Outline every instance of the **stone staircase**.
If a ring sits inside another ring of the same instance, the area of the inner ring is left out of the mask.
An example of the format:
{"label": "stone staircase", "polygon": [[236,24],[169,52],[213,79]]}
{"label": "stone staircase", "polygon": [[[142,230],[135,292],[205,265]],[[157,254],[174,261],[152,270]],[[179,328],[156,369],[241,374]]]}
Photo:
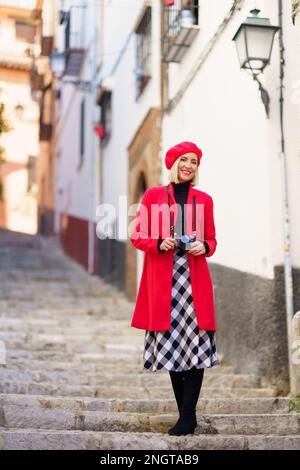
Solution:
{"label": "stone staircase", "polygon": [[105,450],[156,449],[172,450],[221,449],[300,449],[300,415],[289,410],[289,397],[277,397],[274,389],[262,387],[255,376],[237,373],[222,361],[220,366],[205,370],[203,384],[197,410],[198,425],[194,435],[171,437],[166,432],[177,420],[177,409],[168,373],[143,371],[143,351],[144,331],[129,327],[134,306],[118,291],[95,276],[90,276],[78,265],[63,254],[55,238],[47,239],[0,231],[0,339],[6,350],[6,363],[0,366],[0,449],[101,449]]}

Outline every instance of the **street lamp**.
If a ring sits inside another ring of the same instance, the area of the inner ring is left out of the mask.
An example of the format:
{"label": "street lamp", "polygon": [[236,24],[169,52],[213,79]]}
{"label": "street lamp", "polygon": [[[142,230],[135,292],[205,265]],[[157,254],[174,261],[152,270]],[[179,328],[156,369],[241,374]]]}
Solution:
{"label": "street lamp", "polygon": [[295,377],[294,376],[292,354],[292,324],[294,313],[294,298],[293,285],[292,266],[290,250],[290,226],[288,179],[287,161],[284,131],[285,126],[284,115],[284,86],[285,50],[283,38],[283,0],[278,0],[278,18],[279,26],[271,26],[268,18],[258,18],[257,16],[260,10],[256,9],[251,10],[253,17],[247,17],[246,21],[240,26],[233,38],[236,42],[237,49],[241,67],[252,74],[254,80],[258,82],[267,115],[269,111],[269,95],[263,88],[257,77],[269,63],[275,34],[279,30],[279,65],[280,69],[279,104],[280,130],[280,152],[279,156],[281,161],[283,217],[283,239],[284,273],[286,314],[289,367],[290,389],[293,390]]}
{"label": "street lamp", "polygon": [[270,99],[268,93],[263,87],[257,76],[262,73],[264,69],[270,62],[270,60],[273,44],[275,34],[280,28],[276,26],[271,26],[269,18],[262,18],[258,17],[260,10],[258,9],[254,9],[249,12],[253,15],[248,17],[239,27],[232,39],[236,44],[237,52],[241,68],[252,74],[254,80],[257,81],[261,95],[262,100],[266,111],[267,117],[269,117],[269,105]]}

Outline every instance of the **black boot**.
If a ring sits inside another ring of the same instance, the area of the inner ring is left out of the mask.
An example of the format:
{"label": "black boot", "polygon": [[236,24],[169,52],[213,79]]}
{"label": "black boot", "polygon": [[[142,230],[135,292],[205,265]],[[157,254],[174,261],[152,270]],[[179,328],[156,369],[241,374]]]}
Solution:
{"label": "black boot", "polygon": [[170,376],[173,389],[173,390],[177,404],[178,409],[179,413],[183,405],[184,385],[184,371],[178,371],[180,372],[173,371],[169,371]]}
{"label": "black boot", "polygon": [[[169,371],[170,376],[173,389],[176,400],[179,413],[179,418],[180,420],[183,403],[184,385],[184,371]],[[170,429],[169,429],[168,433],[172,432],[173,428],[172,428]],[[177,424],[179,420],[178,420],[176,424]]]}
{"label": "black boot", "polygon": [[182,412],[182,408],[180,408],[179,411],[179,418],[174,426],[168,430],[168,434],[171,435],[173,435],[174,431],[175,433],[181,420]]}
{"label": "black boot", "polygon": [[194,434],[194,431],[197,425],[196,412],[196,408],[197,402],[199,397],[203,379],[204,369],[196,369],[194,366],[192,369],[185,371],[184,390],[183,406],[181,411],[180,418],[175,425],[175,426],[167,432],[171,435],[179,435]]}

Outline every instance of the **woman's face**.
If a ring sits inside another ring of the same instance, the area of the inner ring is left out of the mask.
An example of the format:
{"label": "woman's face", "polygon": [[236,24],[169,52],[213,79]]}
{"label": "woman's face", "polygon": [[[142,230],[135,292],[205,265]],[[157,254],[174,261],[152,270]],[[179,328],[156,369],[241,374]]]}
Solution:
{"label": "woman's face", "polygon": [[184,182],[193,179],[196,173],[198,165],[198,161],[197,156],[195,153],[190,152],[185,154],[180,157],[180,159],[178,167],[178,178],[180,182]]}

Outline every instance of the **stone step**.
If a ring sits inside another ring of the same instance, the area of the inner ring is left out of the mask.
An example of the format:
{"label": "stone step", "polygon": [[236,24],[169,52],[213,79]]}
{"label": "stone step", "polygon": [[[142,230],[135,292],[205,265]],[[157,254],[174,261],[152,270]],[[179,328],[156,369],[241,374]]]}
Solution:
{"label": "stone step", "polygon": [[[78,312],[78,314],[74,313],[73,318],[71,312],[67,315],[60,315],[60,311],[59,306],[53,306],[53,311],[55,308],[55,314],[43,315],[38,314],[36,318],[42,318],[46,320],[54,319],[58,325],[72,325],[77,319],[85,323],[91,318],[91,329],[93,329],[93,325],[96,327],[100,327],[102,322],[110,320],[115,321],[120,320],[126,324],[128,328],[143,336],[143,330],[134,329],[130,326],[131,316],[133,309],[128,309],[127,307],[123,309],[112,307],[103,308],[101,312],[99,310],[99,305],[97,311],[91,307],[90,308],[88,302],[84,312]],[[17,306],[12,304],[3,305],[3,303],[0,299],[0,310],[6,310],[6,318],[14,317],[19,308],[25,311],[20,317],[26,319],[32,312],[32,310],[36,310],[40,307],[27,303],[19,302]],[[114,310],[113,313],[109,311],[110,308]],[[74,310],[76,307],[74,304]]]}
{"label": "stone step", "polygon": [[[3,368],[17,374],[20,371],[28,371],[38,373],[43,370],[49,373],[55,372],[71,374],[77,373],[86,374],[110,373],[113,368],[115,373],[119,373],[134,374],[141,373],[142,367],[142,361],[138,364],[134,360],[131,365],[130,361],[122,359],[113,361],[110,363],[103,359],[96,362],[94,360],[91,364],[83,362],[79,363],[67,362],[32,360],[10,360]],[[1,373],[1,365],[0,367],[0,375]],[[213,372],[217,374],[217,371]],[[219,368],[215,367],[216,370]]]}
{"label": "stone step", "polygon": [[13,306],[18,307],[23,304],[28,307],[24,310],[15,309],[15,312],[11,311],[9,316],[5,313],[5,317],[14,317],[18,314],[20,318],[30,316],[33,310],[29,308],[28,302],[30,302],[30,306],[34,306],[34,310],[37,310],[38,316],[44,318],[57,318],[69,315],[71,319],[89,314],[100,317],[104,314],[109,314],[111,317],[118,318],[113,314],[128,311],[128,301],[127,304],[116,296],[104,296],[100,294],[97,298],[87,297],[79,297],[75,295],[69,295],[59,296],[57,289],[47,298],[37,290],[30,295],[25,295],[24,291],[16,298],[6,292],[1,297],[1,304],[3,307],[8,306]]}
{"label": "stone step", "polygon": [[[41,395],[3,394],[0,397],[0,408],[7,406],[18,406],[22,408],[58,409],[72,411],[94,411],[144,413],[152,414],[177,413],[177,406],[174,398],[166,399],[115,399],[85,398],[87,397],[76,398]],[[200,397],[197,406],[198,413],[211,414],[284,414],[289,413],[289,398],[269,398],[263,397],[258,400],[255,398],[204,398]]]}
{"label": "stone step", "polygon": [[[5,318],[14,318],[21,307],[22,311],[18,317],[26,319],[33,311],[38,310],[40,318],[54,319],[58,321],[67,318],[75,320],[81,317],[85,318],[88,315],[101,321],[101,319],[106,320],[110,318],[114,319],[115,321],[119,318],[123,320],[129,319],[133,309],[125,305],[114,303],[108,304],[106,300],[102,300],[101,296],[93,297],[78,298],[74,296],[66,294],[59,296],[54,300],[54,296],[56,296],[55,290],[48,298],[36,292],[32,292],[29,296],[22,295],[20,298],[16,298],[12,295],[1,295],[1,312],[5,311]],[[68,306],[68,313],[63,309],[62,305]],[[7,311],[3,310],[7,308]],[[72,311],[74,314],[72,317]]]}
{"label": "stone step", "polygon": [[[76,265],[74,270],[72,265],[71,270],[69,266],[65,265],[56,269],[52,266],[50,266],[44,270],[45,266],[37,265],[38,264],[30,266],[33,268],[29,271],[23,270],[23,266],[19,266],[15,269],[12,264],[10,269],[5,278],[5,270],[1,268],[1,277],[5,283],[13,289],[14,283],[22,283],[22,273],[23,275],[23,281],[28,282],[29,286],[33,282],[37,283],[36,290],[40,283],[48,282],[50,287],[54,285],[59,285],[60,283],[64,285],[77,285],[82,289],[86,288],[96,292],[97,285],[99,290],[98,294],[110,294],[112,295],[119,291],[111,284],[107,284],[99,278],[87,277],[86,271],[76,272]],[[31,254],[31,261],[34,257],[33,251]],[[1,255],[3,260],[3,254],[0,250]],[[123,291],[120,296],[124,297]]]}
{"label": "stone step", "polygon": [[[81,363],[90,364],[97,364],[101,366],[103,362],[110,364],[122,363],[131,365],[136,364],[141,367],[143,366],[143,346],[128,345],[124,348],[122,345],[107,343],[105,345],[105,350],[99,351],[78,352],[71,350],[67,352],[57,351],[52,347],[48,350],[13,349],[6,349],[6,364],[10,364],[12,360],[16,362],[21,360],[32,361],[40,361],[61,362],[63,363],[67,361],[73,364],[78,364],[79,368]],[[218,356],[220,364],[213,368],[215,371],[219,369],[221,374],[221,367],[228,367],[228,373],[233,373],[234,369],[226,364],[223,365],[222,356],[219,352]]]}
{"label": "stone step", "polygon": [[[26,382],[4,381],[0,382],[0,393],[25,394],[35,394],[65,396],[78,396],[110,398],[123,398],[134,399],[142,397],[157,398],[169,398],[173,397],[173,392],[170,384],[168,387],[160,386],[150,386],[130,387],[130,377],[129,375],[127,384],[120,386],[106,386],[64,384],[53,384],[45,382],[38,383],[34,382]],[[204,384],[200,394],[204,397],[246,397],[250,398],[257,397],[274,397],[276,392],[272,389],[266,388],[242,388],[208,387]]]}
{"label": "stone step", "polygon": [[[137,354],[131,351],[113,351],[111,347],[111,351],[92,353],[65,353],[53,351],[32,351],[20,349],[21,350],[6,350],[6,364],[0,365],[0,369],[3,368],[27,369],[43,366],[43,370],[61,370],[67,364],[72,369],[80,370],[91,367],[93,371],[101,372],[107,369],[112,370],[118,370],[125,371],[127,367],[135,372],[141,372],[142,370],[146,373],[150,374],[150,372],[143,369],[143,359],[141,351]],[[221,364],[212,368],[206,368],[206,375],[215,375],[232,374],[234,370],[232,366],[222,365],[222,361]],[[168,372],[157,372],[161,374]],[[151,375],[156,374],[152,372]]]}
{"label": "stone step", "polygon": [[[78,315],[72,316],[73,309],[62,309],[58,306],[54,311],[50,309],[45,311],[34,310],[37,314],[33,316],[33,311],[23,315],[16,312],[14,316],[12,315],[8,317],[5,312],[5,316],[0,314],[0,324],[1,330],[5,330],[9,328],[16,328],[22,331],[22,326],[43,326],[48,327],[57,325],[60,326],[70,325],[79,326],[99,325],[97,316],[91,313],[89,309],[79,309]],[[111,320],[110,318],[102,318],[100,327],[101,326],[110,328],[111,326],[118,328],[119,325],[124,326],[128,325],[126,318],[123,318]],[[144,330],[134,329],[138,333],[143,334]],[[131,309],[131,305],[127,308]],[[99,310],[99,305],[97,310]]]}
{"label": "stone step", "polygon": [[18,360],[23,359],[31,360],[64,362],[69,361],[74,364],[78,364],[79,368],[81,363],[90,364],[97,364],[101,365],[101,362],[105,362],[111,364],[112,366],[117,363],[121,363],[128,364],[126,363],[141,365],[142,357],[140,353],[136,353],[131,351],[127,354],[127,351],[118,352],[118,351],[79,353],[72,352],[66,353],[59,351],[52,350],[48,351],[36,351],[21,349],[7,349],[6,354],[6,360],[8,364],[12,360]]}
{"label": "stone step", "polygon": [[300,446],[300,436],[294,435],[275,436],[255,435],[250,436],[228,435],[203,435],[169,436],[165,434],[157,433],[92,432],[88,431],[70,431],[38,430],[28,429],[24,430],[14,429],[9,430],[0,428],[0,449],[15,450],[127,450],[223,450],[298,450]]}
{"label": "stone step", "polygon": [[[91,286],[82,286],[82,282],[78,281],[76,282],[57,278],[56,280],[47,274],[38,278],[35,276],[30,278],[30,281],[26,281],[26,296],[30,295],[38,290],[38,288],[43,289],[43,297],[49,297],[52,292],[57,291],[61,296],[64,292],[75,295],[74,297],[101,297],[101,292],[97,292],[97,290]],[[20,289],[24,284],[21,279],[16,279],[13,284],[5,280],[5,287],[0,288],[0,296],[5,295],[8,293],[15,297],[20,295]]]}
{"label": "stone step", "polygon": [[39,349],[44,345],[52,344],[58,347],[67,346],[77,348],[80,346],[85,347],[91,343],[101,346],[108,342],[113,344],[117,343],[121,347],[127,347],[132,348],[133,345],[141,348],[143,345],[140,338],[135,336],[132,331],[123,331],[122,334],[117,333],[111,335],[106,332],[97,333],[97,332],[89,333],[78,335],[72,335],[64,334],[66,335],[54,334],[50,335],[36,334],[22,332],[10,332],[0,333],[0,340],[4,341],[7,348],[16,349],[16,348],[35,349]]}
{"label": "stone step", "polygon": [[[123,334],[128,331],[133,331],[137,334],[130,326],[127,319],[115,321],[111,320],[102,320],[100,323],[98,319],[88,318],[84,320],[79,319],[75,320],[68,316],[64,318],[54,319],[27,318],[26,319],[15,318],[11,319],[7,318],[0,318],[0,328],[2,332],[15,332],[49,334],[65,334],[66,330],[71,329],[72,333],[76,334],[100,332],[112,332],[118,334]],[[142,337],[142,333],[138,335]]]}
{"label": "stone step", "polygon": [[[140,362],[138,366],[134,360],[133,364],[128,362],[127,357],[123,360],[114,360],[112,364],[105,360],[99,361],[91,364],[56,361],[35,360],[21,359],[10,359],[6,365],[5,368],[13,370],[20,370],[18,369],[37,371],[43,370],[44,371],[61,371],[76,372],[83,371],[81,372],[100,373],[111,372],[113,366],[114,373],[137,373],[141,371],[142,363],[142,358],[140,357]],[[212,368],[207,368],[205,371],[206,377],[208,374],[213,375],[233,374],[235,369],[231,366],[220,365]],[[114,355],[112,359],[116,359]],[[0,370],[1,372],[1,365]]]}
{"label": "stone step", "polygon": [[[132,343],[142,345],[144,342],[144,338],[137,336],[134,332],[124,328],[123,331],[119,330],[105,330],[95,326],[95,328],[87,332],[82,326],[76,330],[72,327],[67,326],[67,327],[56,328],[49,332],[49,328],[44,329],[38,328],[33,328],[29,331],[22,330],[22,332],[10,331],[2,332],[0,340],[5,342],[8,347],[12,349],[22,348],[24,342],[33,344],[37,343],[38,344],[43,341],[52,343],[65,343],[71,345],[78,343],[79,344],[93,342],[100,344],[107,341],[123,343]],[[72,329],[72,335],[64,335],[63,331],[67,329]]]}
{"label": "stone step", "polygon": [[[131,387],[166,387],[170,385],[170,378],[168,372],[158,373],[150,373],[146,371],[138,373],[125,374],[114,372],[113,374],[103,373],[83,373],[79,367],[76,374],[64,371],[62,372],[50,372],[45,369],[38,371],[32,371],[26,370],[18,371],[0,367],[0,381],[30,382],[32,381],[38,383],[45,382],[58,384],[71,383],[75,385],[100,385],[104,384],[108,387],[114,386],[127,387],[129,381]],[[204,373],[203,386],[209,387],[240,388],[255,387],[259,386],[255,377],[250,375],[226,374],[213,375]]]}
{"label": "stone step", "polygon": [[[63,286],[50,289],[48,283],[46,282],[29,290],[26,285],[26,291],[22,291],[22,285],[18,286],[15,291],[7,289],[6,285],[4,290],[0,291],[1,299],[9,304],[13,301],[16,303],[21,302],[29,302],[39,308],[49,305],[50,308],[54,309],[57,304],[58,307],[65,298],[65,306],[75,306],[78,299],[77,307],[85,308],[90,307],[97,308],[97,311],[106,312],[107,301],[108,296],[103,296],[98,292],[96,293],[85,291],[80,292],[78,287]],[[114,304],[117,309],[121,309],[121,311],[129,306],[124,302],[122,303],[117,301]],[[111,296],[110,297],[110,303],[112,303]]]}
{"label": "stone step", "polygon": [[[86,299],[81,304],[77,299],[72,301],[69,299],[64,298],[60,300],[60,304],[47,300],[47,303],[41,300],[33,302],[32,299],[21,299],[15,300],[10,297],[6,300],[2,297],[0,301],[0,311],[5,311],[5,318],[15,318],[16,313],[18,313],[20,318],[26,319],[28,316],[32,315],[32,311],[37,311],[37,317],[39,318],[61,320],[67,319],[68,320],[85,319],[89,317],[100,322],[103,320],[126,320],[130,323],[133,308],[129,308],[126,306],[117,305],[117,303],[113,303],[109,306],[105,300],[105,306],[102,306],[102,299],[98,299],[96,306]],[[60,305],[67,305],[68,302],[70,306],[66,312]]]}
{"label": "stone step", "polygon": [[[44,289],[42,294],[35,291],[31,293],[20,292],[16,295],[7,292],[1,295],[2,306],[14,306],[19,308],[19,306],[29,304],[33,308],[54,310],[60,304],[68,305],[71,310],[74,306],[74,316],[80,315],[79,308],[85,309],[85,315],[90,308],[99,315],[110,315],[115,318],[117,318],[117,314],[126,310],[121,305],[119,309],[116,309],[116,303],[111,302],[111,311],[108,311],[107,298],[102,298],[101,296],[93,297],[78,297],[72,294],[63,293],[59,293],[55,290],[47,295],[44,295]],[[43,315],[49,317],[46,313]],[[20,316],[24,315],[24,311]],[[75,310],[77,306],[77,311]]]}
{"label": "stone step", "polygon": [[[33,270],[25,276],[22,270],[14,270],[12,266],[8,276],[5,277],[2,270],[0,277],[10,289],[14,289],[16,285],[20,284],[22,286],[24,283],[24,277],[28,286],[37,289],[39,285],[46,282],[51,290],[54,287],[60,288],[60,286],[68,285],[71,287],[75,286],[78,287],[79,291],[85,291],[97,293],[99,295],[114,295],[118,291],[111,285],[103,283],[99,277],[95,279],[86,277],[87,272],[80,273],[73,271],[66,273],[66,269],[53,269],[41,270],[38,274]],[[121,291],[120,296],[124,298],[124,295]]]}
{"label": "stone step", "polygon": [[[152,432],[167,433],[167,430],[175,424],[178,418],[178,414],[157,414],[118,412],[88,411],[67,411],[60,409],[44,409],[7,405],[2,408],[0,426],[7,428],[23,428],[69,430],[96,431],[145,432]],[[206,415],[201,413],[197,415],[198,426],[195,430],[195,434],[241,434],[245,435],[252,434],[266,434],[285,435],[300,434],[300,416],[296,413],[285,414],[241,415]]]}
{"label": "stone step", "polygon": [[[105,341],[101,344],[95,343],[92,338],[90,346],[88,343],[80,344],[45,343],[43,350],[41,344],[31,345],[23,343],[21,347],[6,347],[5,365],[12,365],[13,368],[18,368],[19,363],[27,365],[47,362],[51,368],[53,363],[59,363],[72,365],[85,363],[87,365],[91,365],[107,363],[110,359],[115,363],[119,360],[125,365],[139,364],[143,364],[143,355],[144,347],[140,342],[135,344],[133,342],[119,343],[114,343]],[[234,368],[223,363],[221,354],[218,355],[219,361],[218,367],[214,367],[215,370],[219,369],[224,366],[225,373],[234,373]]]}
{"label": "stone step", "polygon": [[[101,293],[101,289],[97,290],[95,286],[82,284],[82,279],[65,280],[58,277],[56,278],[50,276],[45,273],[40,277],[33,275],[26,279],[26,295],[30,294],[37,291],[39,287],[42,288],[46,285],[48,290],[43,293],[47,298],[53,291],[57,291],[61,294],[65,292],[72,294],[76,297],[92,297],[94,296],[100,298],[103,296],[107,296],[107,292]],[[20,291],[24,285],[24,280],[19,278],[10,282],[6,279],[2,284],[3,288],[0,288],[0,295],[8,294],[20,296]],[[111,292],[110,295],[113,296],[115,292]]]}
{"label": "stone step", "polygon": [[24,327],[21,332],[19,328],[8,327],[4,330],[2,328],[1,340],[6,341],[7,338],[9,341],[16,340],[17,341],[23,338],[28,338],[31,342],[33,337],[41,336],[41,340],[44,337],[54,337],[56,341],[60,341],[60,337],[65,335],[66,330],[72,331],[72,335],[66,334],[66,339],[68,342],[81,341],[88,341],[88,336],[91,338],[95,337],[101,339],[107,337],[108,335],[120,337],[120,341],[124,340],[127,341],[133,339],[141,343],[145,338],[136,334],[133,330],[128,328],[128,321],[123,327],[113,328],[99,326],[99,321],[88,327],[84,323],[80,326],[76,326],[68,324],[64,325],[55,325],[47,326],[33,325],[32,327],[28,326]]}
{"label": "stone step", "polygon": [[55,342],[55,338],[49,338],[49,340],[44,342],[43,340],[38,341],[30,340],[32,341],[24,340],[5,340],[6,347],[9,349],[22,349],[25,351],[36,352],[48,350],[52,350],[56,352],[64,353],[88,353],[90,352],[99,353],[103,351],[120,353],[121,351],[125,354],[133,354],[139,352],[143,352],[144,346],[139,342],[135,342],[130,339],[131,343],[127,343],[118,341],[118,337],[113,337],[109,338],[107,343],[103,338],[102,344],[98,338],[97,340],[91,336],[91,342],[79,343]]}
{"label": "stone step", "polygon": [[222,354],[218,351],[220,366],[206,370],[197,409],[198,425],[195,435],[175,437],[167,435],[167,430],[179,417],[168,371],[151,372],[143,370],[144,331],[130,327],[135,302],[129,302],[125,295],[96,276],[89,276],[82,267],[64,255],[57,241],[40,237],[28,237],[6,232],[7,243],[0,247],[1,268],[0,273],[0,339],[6,346],[6,365],[0,368],[0,448],[89,449],[205,449],[299,448],[299,414],[289,411],[289,398],[276,397],[276,390],[265,387],[251,374],[238,373],[224,364]]}

